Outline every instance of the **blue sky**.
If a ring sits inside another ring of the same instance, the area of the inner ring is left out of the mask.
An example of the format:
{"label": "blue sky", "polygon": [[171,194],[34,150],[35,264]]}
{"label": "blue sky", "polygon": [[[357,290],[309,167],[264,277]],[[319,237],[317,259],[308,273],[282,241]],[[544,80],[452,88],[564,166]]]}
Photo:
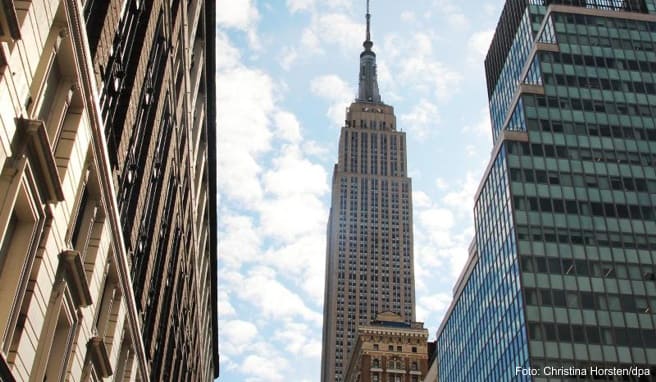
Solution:
{"label": "blue sky", "polygon": [[[329,207],[331,174],[335,162],[338,137],[347,107],[356,95],[359,55],[365,35],[365,0],[218,0],[217,76],[219,140],[219,293],[221,381],[319,381],[326,224]],[[503,4],[502,0],[460,2],[455,0],[371,0],[373,49],[377,53],[379,81],[383,101],[395,107],[398,127],[407,132],[408,166],[413,185],[417,319],[426,323],[432,340],[451,298],[453,285],[467,257],[467,247],[473,235],[473,197],[492,149],[483,65],[483,60]]]}

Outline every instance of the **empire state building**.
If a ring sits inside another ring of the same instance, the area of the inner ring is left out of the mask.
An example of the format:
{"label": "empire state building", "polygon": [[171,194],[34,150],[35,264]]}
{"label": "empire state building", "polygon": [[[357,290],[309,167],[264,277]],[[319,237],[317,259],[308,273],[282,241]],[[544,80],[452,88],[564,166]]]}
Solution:
{"label": "empire state building", "polygon": [[341,129],[339,141],[339,156],[333,172],[331,205],[327,233],[326,272],[323,330],[322,369],[322,382],[343,382],[350,351],[356,340],[358,325],[368,325],[379,313],[390,312],[400,315],[406,323],[415,322],[415,308],[411,182],[407,174],[406,135],[397,129],[393,107],[382,102],[377,83],[376,56],[372,49],[373,43],[370,38],[370,15],[367,1],[366,35],[360,60],[358,96],[346,111],[345,125]]}

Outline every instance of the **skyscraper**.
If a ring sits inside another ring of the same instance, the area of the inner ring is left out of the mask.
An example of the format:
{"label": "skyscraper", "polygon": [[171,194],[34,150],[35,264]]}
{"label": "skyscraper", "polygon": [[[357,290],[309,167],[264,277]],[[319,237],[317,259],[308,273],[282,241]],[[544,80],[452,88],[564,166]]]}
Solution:
{"label": "skyscraper", "polygon": [[328,223],[322,361],[322,382],[343,381],[348,354],[357,339],[357,325],[368,325],[380,313],[388,311],[398,314],[408,324],[415,321],[411,181],[407,174],[405,133],[397,130],[393,107],[383,103],[378,90],[375,53],[371,49],[369,8],[367,3],[367,25],[363,51],[360,55],[359,90],[357,98],[347,110],[345,124],[340,133],[338,161],[334,168],[332,187],[332,201]]}
{"label": "skyscraper", "polygon": [[652,0],[624,1],[585,1],[507,0],[485,62],[494,147],[491,159],[474,201],[476,234],[465,269],[455,288],[454,299],[438,332],[439,379],[449,381],[530,380],[562,380],[572,375],[593,379],[633,378],[645,373],[656,374],[656,283],[654,278],[656,259],[656,53],[656,3]]}
{"label": "skyscraper", "polygon": [[0,11],[0,380],[97,381],[101,380],[144,381],[212,380],[218,373],[216,254],[216,183],[214,57],[214,2],[170,0],[42,0],[34,1],[3,1]]}

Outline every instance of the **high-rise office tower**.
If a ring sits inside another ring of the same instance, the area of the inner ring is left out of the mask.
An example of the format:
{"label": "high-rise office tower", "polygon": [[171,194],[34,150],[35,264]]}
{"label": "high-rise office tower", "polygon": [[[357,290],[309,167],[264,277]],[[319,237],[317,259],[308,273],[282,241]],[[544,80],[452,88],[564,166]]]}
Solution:
{"label": "high-rise office tower", "polygon": [[218,375],[216,276],[216,238],[214,40],[214,2],[167,0],[54,0],[10,1],[0,3],[0,380],[51,381],[70,380],[209,381]]}
{"label": "high-rise office tower", "polygon": [[357,98],[347,110],[345,125],[341,130],[339,144],[339,157],[333,173],[332,200],[328,225],[322,359],[322,382],[343,381],[350,351],[356,340],[358,325],[368,325],[380,313],[388,311],[399,314],[406,323],[415,322],[411,180],[407,174],[405,133],[397,130],[393,107],[383,103],[378,90],[375,53],[371,49],[373,44],[370,38],[370,17],[367,5],[367,25],[364,49],[360,56],[359,90]]}
{"label": "high-rise office tower", "polygon": [[656,245],[656,4],[653,0],[623,1],[569,1],[507,0],[485,62],[494,144],[493,154],[475,199],[476,235],[465,270],[456,286],[454,299],[438,332],[439,380],[449,381],[563,380],[572,375],[588,378],[634,380],[640,373],[656,374],[656,284],[655,279]]}

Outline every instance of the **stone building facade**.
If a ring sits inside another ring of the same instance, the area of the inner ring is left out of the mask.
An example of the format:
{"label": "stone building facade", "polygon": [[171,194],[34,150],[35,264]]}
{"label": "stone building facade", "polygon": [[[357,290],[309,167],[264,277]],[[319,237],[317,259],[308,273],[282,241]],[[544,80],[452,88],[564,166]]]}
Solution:
{"label": "stone building facade", "polygon": [[201,1],[81,0],[37,0],[1,2],[0,14],[0,376],[4,380],[211,380],[218,375],[218,357],[216,291],[216,231],[215,144],[215,102],[213,77],[206,74],[214,65],[214,4]]}
{"label": "stone building facade", "polygon": [[402,317],[389,311],[378,315],[376,319],[368,325],[358,327],[358,334],[356,343],[349,357],[344,382],[418,382],[423,381],[428,369],[428,354],[427,347],[428,331],[424,328],[422,323],[405,323]]}

